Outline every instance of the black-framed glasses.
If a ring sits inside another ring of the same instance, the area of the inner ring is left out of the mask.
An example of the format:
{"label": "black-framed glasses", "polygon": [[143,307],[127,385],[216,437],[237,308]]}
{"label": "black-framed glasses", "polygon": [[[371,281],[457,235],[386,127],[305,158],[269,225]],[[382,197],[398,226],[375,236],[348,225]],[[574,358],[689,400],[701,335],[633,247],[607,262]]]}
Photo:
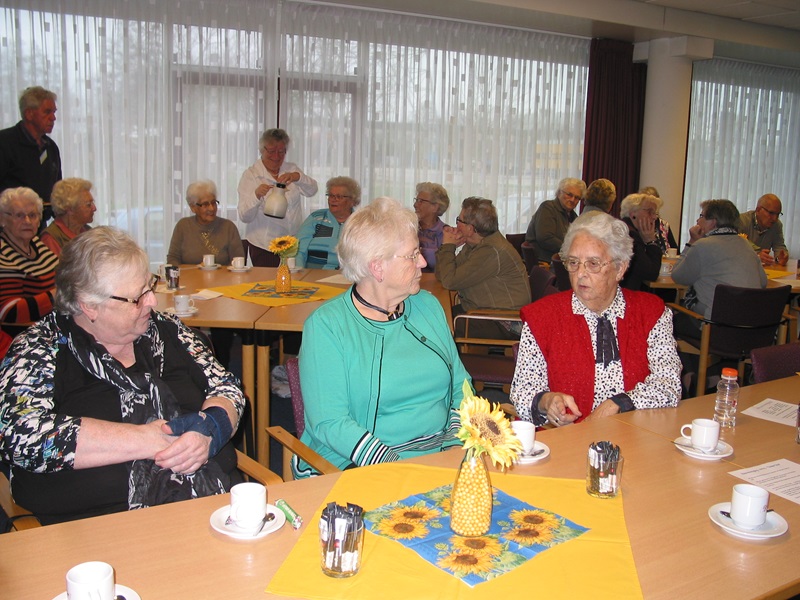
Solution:
{"label": "black-framed glasses", "polygon": [[418,247],[412,254],[408,255],[394,255],[395,258],[401,258],[408,259],[416,263],[421,255],[421,251]]}
{"label": "black-framed glasses", "polygon": [[135,299],[111,295],[109,298],[122,302],[134,304],[139,308],[141,300],[147,296],[147,294],[154,293],[160,277],[155,274],[151,274],[147,289]]}
{"label": "black-framed glasses", "polygon": [[205,208],[209,206],[216,207],[221,203],[218,200],[214,199],[215,200],[211,200],[204,202],[199,202],[195,203],[195,206],[201,208]]}
{"label": "black-framed glasses", "polygon": [[613,261],[602,261],[597,258],[592,258],[582,261],[576,258],[570,258],[564,259],[563,264],[567,271],[572,272],[577,272],[581,264],[582,264],[587,272],[594,274],[598,273],[605,266],[611,263]]}
{"label": "black-framed glasses", "polygon": [[463,220],[459,217],[455,217],[457,218],[455,219],[457,223],[460,223],[464,225],[471,225],[471,223],[469,223]]}
{"label": "black-framed glasses", "polygon": [[765,211],[770,215],[777,218],[783,215],[782,211],[772,211],[763,206],[759,206],[761,207],[756,207]]}
{"label": "black-framed glasses", "polygon": [[345,201],[350,200],[354,197],[353,196],[347,195],[340,195],[336,194],[326,193],[326,197],[330,200],[339,201]]}

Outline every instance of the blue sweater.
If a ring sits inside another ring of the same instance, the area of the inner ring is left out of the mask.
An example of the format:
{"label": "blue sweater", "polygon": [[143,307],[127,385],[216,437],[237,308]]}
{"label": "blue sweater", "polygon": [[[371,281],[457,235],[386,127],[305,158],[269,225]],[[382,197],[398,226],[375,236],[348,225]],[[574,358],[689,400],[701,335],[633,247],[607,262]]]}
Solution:
{"label": "blue sweater", "polygon": [[296,261],[298,267],[329,269],[339,269],[338,256],[335,251],[343,224],[340,224],[328,209],[321,209],[311,213],[301,226],[298,235],[299,246]]}

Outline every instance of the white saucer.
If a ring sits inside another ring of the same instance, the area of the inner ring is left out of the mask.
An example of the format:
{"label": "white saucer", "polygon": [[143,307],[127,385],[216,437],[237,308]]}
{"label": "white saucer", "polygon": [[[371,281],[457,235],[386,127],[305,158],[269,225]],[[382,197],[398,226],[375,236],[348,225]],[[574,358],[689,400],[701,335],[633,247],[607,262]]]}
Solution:
{"label": "white saucer", "polygon": [[294,268],[290,268],[290,272],[292,273],[296,273],[304,269],[300,267],[296,267]]}
{"label": "white saucer", "polygon": [[538,450],[544,449],[544,452],[534,457],[520,455],[515,461],[516,464],[525,465],[534,463],[544,459],[549,456],[550,450],[548,446],[542,442],[536,440],[534,443],[533,453]]}
{"label": "white saucer", "polygon": [[[142,600],[138,593],[126,586],[117,584],[115,586],[115,595],[120,596],[124,596],[128,600]],[[58,595],[52,600],[68,600],[68,596],[66,591]]]}
{"label": "white saucer", "polygon": [[732,535],[745,539],[763,539],[781,536],[788,531],[788,524],[784,518],[774,511],[766,513],[766,519],[765,523],[753,529],[745,529],[736,525],[731,518],[722,515],[720,511],[730,512],[731,502],[724,502],[713,505],[707,512],[713,522]]}
{"label": "white saucer", "polygon": [[715,461],[729,456],[733,454],[733,447],[719,439],[717,446],[714,450],[707,453],[695,448],[690,445],[691,443],[688,438],[681,436],[672,441],[676,447],[687,455],[700,460]]}
{"label": "white saucer", "polygon": [[246,266],[242,268],[235,268],[232,266],[228,266],[227,269],[232,272],[237,273],[242,273],[250,271],[253,268],[250,266]]}
{"label": "white saucer", "polygon": [[180,313],[176,312],[174,307],[168,307],[163,311],[169,314],[180,317],[189,317],[194,315],[200,310],[196,307],[191,307],[191,305],[186,313]]}
{"label": "white saucer", "polygon": [[211,515],[210,522],[213,529],[220,533],[236,539],[251,540],[260,539],[281,528],[286,523],[286,518],[283,512],[273,505],[267,504],[267,511],[275,515],[275,519],[267,523],[259,534],[255,536],[252,535],[252,529],[248,530],[242,529],[234,525],[226,525],[225,523],[230,513],[230,506],[224,506],[218,509]]}
{"label": "white saucer", "polygon": [[198,265],[198,266],[200,270],[211,271],[218,269],[220,266],[219,264],[215,264],[211,266],[207,266],[202,264]]}

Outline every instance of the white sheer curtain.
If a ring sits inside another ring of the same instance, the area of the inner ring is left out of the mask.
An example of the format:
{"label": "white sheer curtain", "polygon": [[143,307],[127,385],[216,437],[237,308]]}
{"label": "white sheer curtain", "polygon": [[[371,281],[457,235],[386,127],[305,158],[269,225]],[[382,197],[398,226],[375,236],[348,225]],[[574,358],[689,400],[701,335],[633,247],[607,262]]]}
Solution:
{"label": "white sheer curtain", "polygon": [[94,182],[98,209],[94,223],[118,225],[131,233],[156,264],[164,261],[174,222],[189,213],[183,197],[188,184],[200,178],[212,179],[219,187],[220,215],[236,221],[236,187],[242,171],[258,158],[257,140],[261,130],[283,126],[292,138],[288,158],[321,183],[321,193],[307,201],[306,211],[324,205],[324,182],[333,175],[350,174],[362,183],[364,203],[379,195],[392,195],[411,205],[415,183],[428,180],[443,183],[451,194],[450,224],[464,196],[482,195],[496,200],[504,233],[524,232],[536,202],[551,197],[559,179],[581,173],[589,40],[372,11],[274,0],[183,0],[168,2],[120,0],[0,0],[0,128],[18,122],[18,96],[25,87],[39,84],[58,93],[58,119],[52,136],[61,147],[64,177],[81,176]]}
{"label": "white sheer curtain", "polygon": [[800,256],[800,212],[797,201],[800,188],[800,71],[752,64],[715,59],[696,63],[694,67],[687,164],[682,223],[682,239],[688,239],[688,228],[696,222],[700,201],[712,198],[726,198],[735,203],[741,212],[754,209],[758,198],[766,193],[774,193],[782,200],[784,233],[791,257]]}
{"label": "white sheer curtain", "polygon": [[[351,175],[361,182],[365,201],[380,195],[394,196],[411,207],[417,181],[432,181],[444,184],[450,195],[452,205],[447,217],[452,224],[464,197],[477,194],[497,201],[501,230],[509,234],[526,230],[535,202],[551,197],[561,178],[581,173],[589,48],[589,40],[395,14],[287,2],[282,11],[283,50],[281,119],[294,138],[302,136],[307,142],[301,164],[323,184],[330,176]],[[317,208],[325,201],[321,193],[310,208]]]}

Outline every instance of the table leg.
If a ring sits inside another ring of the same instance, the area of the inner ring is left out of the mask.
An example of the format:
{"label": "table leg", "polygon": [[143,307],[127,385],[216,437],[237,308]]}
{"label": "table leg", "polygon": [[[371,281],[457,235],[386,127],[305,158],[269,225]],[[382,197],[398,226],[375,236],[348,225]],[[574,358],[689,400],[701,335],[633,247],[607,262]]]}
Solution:
{"label": "table leg", "polygon": [[255,434],[257,458],[260,463],[269,467],[269,440],[266,430],[270,422],[270,352],[269,333],[265,331],[257,331],[256,382],[257,391],[255,412],[256,434]]}
{"label": "table leg", "polygon": [[252,444],[253,447],[245,447],[246,453],[251,456],[255,456],[255,414],[256,383],[255,372],[255,332],[251,329],[240,330],[242,341],[242,382],[244,391],[249,404],[251,420],[250,420],[252,431],[244,438],[247,444]]}

